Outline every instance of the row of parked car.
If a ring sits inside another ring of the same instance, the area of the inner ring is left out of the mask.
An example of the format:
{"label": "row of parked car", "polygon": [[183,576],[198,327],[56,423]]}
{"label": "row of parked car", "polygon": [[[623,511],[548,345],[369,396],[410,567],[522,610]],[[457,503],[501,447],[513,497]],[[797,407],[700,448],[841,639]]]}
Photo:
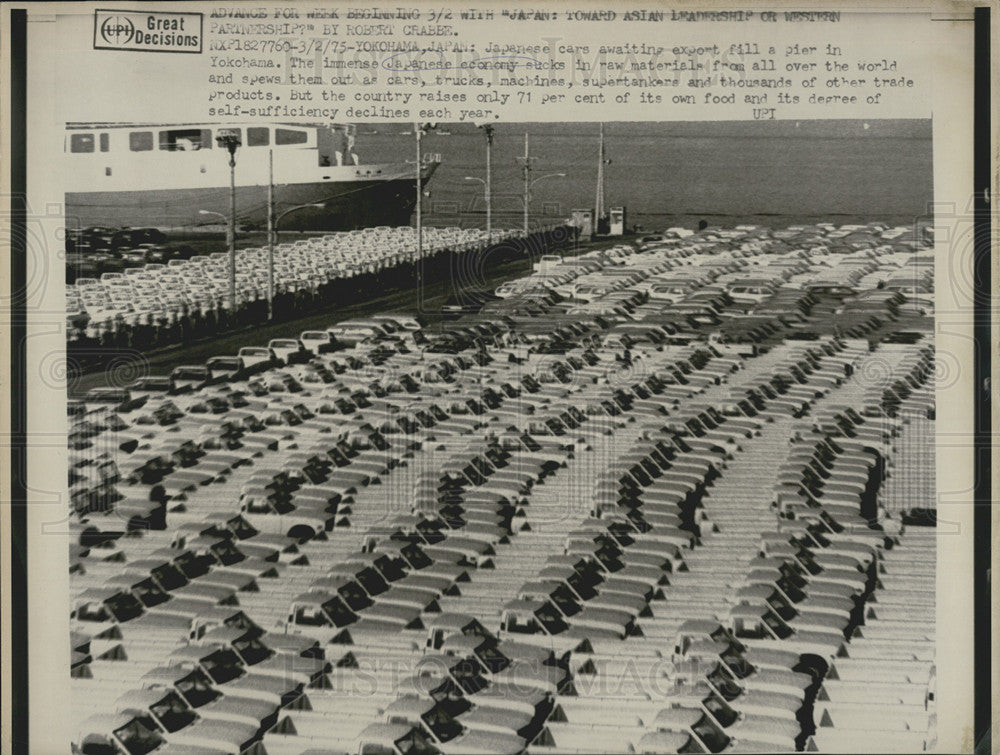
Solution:
{"label": "row of parked car", "polygon": [[[104,271],[97,277],[80,276],[66,288],[68,317],[75,318],[84,315],[95,323],[107,322],[119,314],[133,322],[146,313],[158,317],[183,308],[208,310],[218,307],[228,293],[228,255],[223,252],[159,260],[117,271]],[[411,227],[378,227],[353,231],[333,233],[275,246],[274,267],[276,290],[292,292],[304,288],[314,290],[321,284],[412,263],[417,254],[417,233]],[[236,250],[236,272],[238,296],[243,303],[265,298],[267,289],[268,250],[265,246]],[[446,249],[462,252],[481,248],[488,241],[484,231],[451,227],[428,227],[423,230],[423,250],[425,255],[432,255]],[[515,230],[502,230],[493,233],[493,243],[519,235]]]}
{"label": "row of parked car", "polygon": [[[883,502],[886,471],[906,476],[914,444],[900,441],[909,425],[932,422],[933,349],[918,331],[910,343],[830,334],[817,320],[827,299],[800,289],[789,318],[748,315],[716,282],[747,259],[779,276],[785,262],[810,281],[818,271],[795,250],[774,251],[750,228],[707,241],[696,234],[584,255],[582,265],[616,271],[615,312],[569,315],[562,295],[530,286],[501,299],[508,308],[464,317],[435,331],[409,315],[392,313],[258,346],[264,353],[216,357],[234,361],[88,394],[70,406],[73,745],[81,752],[419,753],[696,752],[857,748],[866,735],[882,749],[888,741],[858,701],[875,680],[909,706],[899,715],[877,709],[889,729],[919,750],[933,744],[933,674],[924,660],[870,663],[869,644],[911,641],[893,607],[901,597],[933,619],[924,596],[891,561],[906,554],[913,529]],[[678,303],[642,299],[641,284],[671,269],[700,282]],[[733,322],[755,322],[760,342],[718,337]],[[912,491],[910,506],[934,507],[931,491]],[[702,311],[674,309],[694,297]]]}

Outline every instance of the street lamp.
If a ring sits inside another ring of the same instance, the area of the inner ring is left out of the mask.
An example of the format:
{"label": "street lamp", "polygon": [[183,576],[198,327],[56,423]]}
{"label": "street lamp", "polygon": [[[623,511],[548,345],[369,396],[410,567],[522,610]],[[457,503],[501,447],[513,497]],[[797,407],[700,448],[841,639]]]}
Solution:
{"label": "street lamp", "polygon": [[235,317],[236,309],[235,262],[235,229],[236,207],[235,168],[235,155],[237,148],[241,146],[240,131],[236,129],[219,129],[216,136],[216,141],[220,148],[226,149],[229,154],[230,180],[230,213],[227,237],[229,252],[229,301],[230,315]]}
{"label": "street lamp", "polygon": [[[282,212],[269,223],[268,244],[268,275],[267,294],[268,320],[273,319],[274,277],[274,251],[279,231],[278,226],[282,218],[291,213],[304,208],[311,207],[323,209],[325,205],[321,203],[307,203],[290,208]],[[273,202],[269,207],[269,215],[273,217]]]}

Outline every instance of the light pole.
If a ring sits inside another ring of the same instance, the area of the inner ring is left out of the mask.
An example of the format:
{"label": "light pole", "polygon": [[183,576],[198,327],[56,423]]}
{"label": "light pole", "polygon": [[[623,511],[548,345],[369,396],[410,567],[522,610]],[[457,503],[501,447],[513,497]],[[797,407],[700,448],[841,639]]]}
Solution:
{"label": "light pole", "polygon": [[274,202],[273,149],[268,150],[269,156],[269,176],[267,201],[268,205],[267,222],[267,235],[269,251],[268,256],[268,281],[266,294],[267,298],[267,318],[270,322],[273,318],[274,274],[274,246],[275,242]]}
{"label": "light pole", "polygon": [[529,134],[525,131],[524,138],[524,154],[523,158],[515,158],[521,165],[523,173],[523,202],[524,206],[523,211],[523,233],[526,238],[529,233],[529,197],[531,181],[530,180],[530,174],[533,162],[538,158],[529,157]]}
{"label": "light pole", "polygon": [[273,319],[273,303],[275,283],[274,278],[274,253],[279,231],[278,227],[282,218],[291,213],[304,208],[311,207],[323,209],[325,205],[321,203],[308,203],[296,206],[284,211],[275,217],[273,215],[273,204],[269,205],[268,261],[268,279],[267,292],[268,320]]}
{"label": "light pole", "polygon": [[415,133],[416,151],[415,167],[416,171],[416,193],[415,220],[417,228],[417,274],[418,296],[422,286],[422,267],[423,245],[422,222],[422,189],[421,180],[422,176],[421,165],[422,160],[421,143],[424,127],[420,124],[414,124]]}
{"label": "light pole", "polygon": [[422,290],[422,269],[423,247],[422,212],[422,160],[421,139],[425,132],[436,128],[436,123],[414,123],[414,130],[416,146],[416,194],[415,217],[417,229],[417,281],[418,291]]}
{"label": "light pole", "polygon": [[229,252],[229,302],[230,316],[235,318],[236,308],[235,260],[235,229],[236,207],[235,168],[235,155],[237,148],[241,145],[240,132],[236,129],[220,129],[217,133],[216,140],[220,148],[226,149],[229,154],[230,178],[230,213],[227,237]]}
{"label": "light pole", "polygon": [[486,179],[484,182],[485,190],[486,212],[486,228],[488,245],[492,240],[492,214],[491,183],[492,146],[495,127],[491,124],[482,125],[486,138]]}

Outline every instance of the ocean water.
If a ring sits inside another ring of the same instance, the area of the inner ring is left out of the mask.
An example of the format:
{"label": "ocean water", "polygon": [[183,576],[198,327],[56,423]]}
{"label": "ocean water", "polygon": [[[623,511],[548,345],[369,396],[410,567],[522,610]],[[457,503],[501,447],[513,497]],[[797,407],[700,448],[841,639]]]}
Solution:
{"label": "ocean water", "polygon": [[[606,123],[606,206],[625,206],[628,226],[638,224],[646,231],[674,226],[696,227],[700,219],[720,227],[752,222],[777,228],[796,223],[829,221],[838,224],[881,220],[896,225],[926,216],[933,196],[931,120],[838,120],[834,121],[707,123]],[[530,206],[531,222],[558,222],[576,208],[592,208],[595,202],[599,136],[597,123],[496,124],[493,146],[493,214],[495,226],[521,226],[523,209],[523,178],[515,158],[524,154],[524,133],[529,133],[529,154],[535,158],[531,179],[564,172],[566,177],[548,176],[532,187]],[[425,223],[478,227],[485,226],[484,186],[466,176],[485,177],[485,135],[472,124],[440,124],[423,138],[423,152],[440,154],[442,163],[429,184],[424,206]],[[396,124],[359,124],[356,149],[364,162],[415,159],[415,143],[411,126]]]}

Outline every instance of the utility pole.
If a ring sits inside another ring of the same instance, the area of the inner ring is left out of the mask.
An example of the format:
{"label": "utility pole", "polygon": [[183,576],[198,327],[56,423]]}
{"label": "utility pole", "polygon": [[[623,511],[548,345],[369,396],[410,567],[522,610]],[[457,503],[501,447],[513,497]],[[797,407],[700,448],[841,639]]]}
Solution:
{"label": "utility pole", "polygon": [[416,163],[415,167],[416,173],[416,197],[415,216],[417,231],[417,276],[418,290],[421,290],[422,277],[423,239],[422,216],[422,165],[423,159],[421,141],[424,131],[434,131],[437,127],[437,123],[414,123],[414,128],[416,147]]}
{"label": "utility pole", "polygon": [[523,173],[524,184],[523,211],[523,232],[526,238],[529,231],[529,213],[530,191],[530,176],[531,166],[529,154],[529,134],[525,131],[524,138],[524,153],[523,162],[524,166]]}
{"label": "utility pole", "polygon": [[227,243],[229,254],[228,264],[230,317],[235,318],[236,314],[235,258],[235,230],[236,208],[235,165],[235,155],[237,148],[241,145],[240,134],[238,130],[230,129],[220,129],[217,133],[216,139],[220,147],[227,149],[229,154],[230,180],[230,214],[227,232]]}
{"label": "utility pole", "polygon": [[230,216],[228,228],[228,244],[229,258],[228,262],[229,284],[229,296],[230,316],[235,317],[236,309],[235,266],[235,227],[236,205],[235,174],[235,149],[230,156]]}
{"label": "utility pole", "polygon": [[487,244],[492,244],[492,211],[491,188],[491,165],[492,161],[491,156],[494,131],[494,125],[488,124],[483,127],[486,135],[486,180],[485,184],[486,218]]}
{"label": "utility pole", "polygon": [[523,175],[523,232],[526,238],[529,231],[529,218],[530,186],[531,186],[530,175],[533,161],[537,158],[529,157],[529,134],[525,131],[524,138],[524,156],[521,158],[516,158],[522,167]]}
{"label": "utility pole", "polygon": [[417,281],[418,295],[422,288],[422,268],[423,246],[422,217],[422,189],[421,180],[422,176],[421,167],[422,156],[421,149],[421,140],[423,132],[422,124],[415,124],[416,150],[416,160],[415,164],[416,174],[416,195],[415,218],[417,230]]}
{"label": "utility pole", "polygon": [[273,166],[273,147],[269,152],[269,168],[267,228],[268,244],[267,302],[268,320],[273,320],[274,276],[274,257],[275,249],[274,226],[274,189]]}
{"label": "utility pole", "polygon": [[595,203],[595,228],[599,225],[601,220],[605,214],[605,200],[604,177],[605,156],[604,135],[603,121],[600,125],[599,157],[598,170],[598,174]]}

